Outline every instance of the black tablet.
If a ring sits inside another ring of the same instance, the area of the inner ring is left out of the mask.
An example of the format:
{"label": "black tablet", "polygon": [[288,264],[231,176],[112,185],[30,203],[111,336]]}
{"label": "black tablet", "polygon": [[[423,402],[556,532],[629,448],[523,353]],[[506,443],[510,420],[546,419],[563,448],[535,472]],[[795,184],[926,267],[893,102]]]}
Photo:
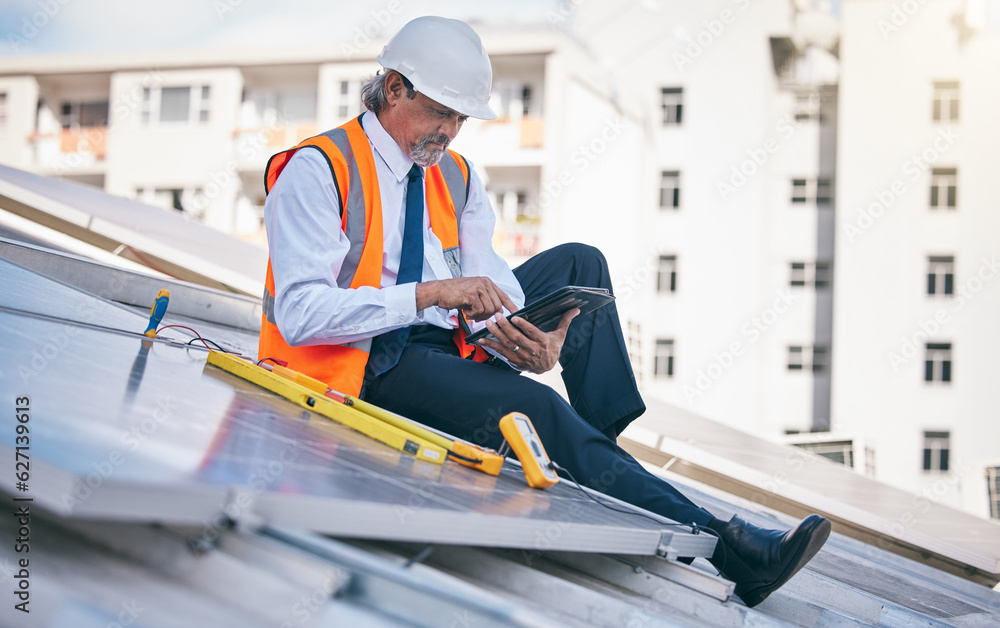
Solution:
{"label": "black tablet", "polygon": [[[563,314],[570,309],[579,308],[583,316],[612,302],[616,298],[605,289],[571,286],[566,286],[526,306],[520,310],[507,316],[508,321],[515,316],[526,320],[542,331],[547,333],[556,329]],[[466,337],[466,342],[471,344],[483,338],[496,339],[486,327]]]}

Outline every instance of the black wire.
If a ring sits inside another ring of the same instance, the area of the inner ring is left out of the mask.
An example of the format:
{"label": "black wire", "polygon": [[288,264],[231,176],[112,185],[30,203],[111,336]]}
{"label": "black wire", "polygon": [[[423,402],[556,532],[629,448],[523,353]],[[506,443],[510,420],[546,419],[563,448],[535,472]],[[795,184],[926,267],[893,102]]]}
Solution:
{"label": "black wire", "polygon": [[562,472],[576,485],[578,489],[592,500],[602,506],[616,512],[643,517],[654,522],[660,526],[690,528],[693,534],[698,534],[702,532],[706,532],[716,537],[721,539],[717,533],[710,528],[705,527],[693,522],[688,524],[678,523],[667,523],[641,512],[622,509],[613,506],[596,498],[592,493],[584,489],[568,470],[553,461],[550,461],[550,467],[554,470]]}
{"label": "black wire", "polygon": [[207,338],[197,338],[197,337],[190,340],[185,344],[190,345],[197,341],[201,341],[205,343],[210,343],[215,346],[215,348],[222,352],[231,354],[236,352],[228,350],[221,346],[217,343]]}

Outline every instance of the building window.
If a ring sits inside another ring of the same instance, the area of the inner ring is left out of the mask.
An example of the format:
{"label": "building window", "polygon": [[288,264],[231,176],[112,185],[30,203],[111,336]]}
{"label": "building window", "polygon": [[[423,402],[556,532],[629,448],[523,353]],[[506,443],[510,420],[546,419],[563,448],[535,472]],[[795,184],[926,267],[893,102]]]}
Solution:
{"label": "building window", "polygon": [[348,101],[348,97],[350,86],[350,81],[341,81],[339,93],[340,103],[338,107],[338,116],[341,120],[347,118],[349,114]]}
{"label": "building window", "polygon": [[815,373],[821,373],[826,372],[829,368],[829,347],[818,345],[813,347],[805,346],[788,346],[788,359],[787,368],[791,371],[798,371],[811,370]]}
{"label": "building window", "polygon": [[938,82],[934,84],[933,112],[932,116],[934,122],[953,122],[959,120],[959,84],[956,82]]}
{"label": "building window", "polygon": [[87,127],[104,127],[108,125],[109,101],[87,102],[73,101],[75,102],[63,102],[60,109],[60,122],[64,129]]}
{"label": "building window", "polygon": [[803,287],[807,285],[806,272],[807,264],[800,262],[791,262],[791,276],[790,285],[794,287]]}
{"label": "building window", "polygon": [[628,319],[626,330],[626,344],[629,357],[634,372],[641,386],[643,376],[642,361],[642,331],[641,324]]}
{"label": "building window", "polygon": [[850,467],[854,467],[853,443],[850,439],[843,441],[837,441],[806,443],[797,443],[796,446],[800,448],[833,461],[840,464]]}
{"label": "building window", "polygon": [[818,119],[820,110],[820,101],[819,94],[815,91],[796,93],[795,100],[794,119],[797,121],[806,121]]}
{"label": "building window", "polygon": [[0,92],[0,127],[5,126],[7,121],[7,92]]}
{"label": "building window", "polygon": [[656,342],[656,350],[654,358],[654,378],[672,378],[674,374],[674,341],[671,339],[658,339]]}
{"label": "building window", "polygon": [[660,208],[679,208],[680,192],[679,171],[663,171],[661,176],[660,199]]}
{"label": "building window", "polygon": [[933,209],[942,208],[955,209],[957,201],[957,169],[953,168],[932,168],[930,195],[930,207]]}
{"label": "building window", "polygon": [[141,106],[141,119],[144,124],[157,123],[199,122],[204,123],[209,121],[210,115],[211,87],[207,85],[199,85],[175,87],[162,87],[157,85],[143,89],[143,100]]}
{"label": "building window", "polygon": [[938,381],[943,382],[950,382],[952,374],[952,360],[951,353],[952,347],[951,343],[926,343],[926,349],[925,368],[924,379],[928,382]]}
{"label": "building window", "polygon": [[662,88],[661,92],[662,122],[664,126],[673,126],[682,124],[683,104],[683,88]]}
{"label": "building window", "polygon": [[159,118],[159,122],[183,122],[188,120],[190,116],[191,102],[191,87],[166,87],[161,89],[159,107],[160,105]]}
{"label": "building window", "polygon": [[800,346],[789,346],[788,365],[788,370],[803,370],[804,366],[804,347]]}
{"label": "building window", "polygon": [[925,431],[924,436],[923,459],[923,471],[949,471],[950,432],[944,431]]}
{"label": "building window", "polygon": [[1000,519],[1000,467],[989,467],[986,469],[987,477],[988,495],[990,507],[990,517],[996,519]]}
{"label": "building window", "polygon": [[198,102],[198,110],[199,114],[198,119],[201,122],[208,122],[210,115],[211,89],[209,85],[202,85],[200,92],[200,98]]}
{"label": "building window", "polygon": [[832,200],[833,194],[831,178],[821,178],[819,179],[792,179],[792,187],[791,202],[794,204],[801,204],[814,203],[818,205],[828,205]]}
{"label": "building window", "polygon": [[516,206],[516,220],[519,222],[539,222],[538,209],[538,205],[529,202],[529,194],[525,191],[520,190],[515,192]]}
{"label": "building window", "polygon": [[954,256],[930,256],[928,260],[927,291],[927,295],[953,295],[954,281]]}
{"label": "building window", "polygon": [[662,293],[665,292],[676,292],[677,274],[676,269],[677,263],[677,259],[676,255],[667,255],[669,256],[660,255],[659,260],[657,279],[657,291]]}
{"label": "building window", "polygon": [[792,179],[792,203],[799,204],[806,203],[808,199],[807,184],[808,183],[806,179]]}
{"label": "building window", "polygon": [[521,95],[522,109],[522,115],[528,116],[531,110],[532,96],[532,87],[528,84],[523,84]]}
{"label": "building window", "polygon": [[799,262],[790,262],[790,286],[795,287],[803,287],[812,286],[818,289],[825,289],[829,288],[832,282],[832,265],[828,262],[817,262],[813,263]]}

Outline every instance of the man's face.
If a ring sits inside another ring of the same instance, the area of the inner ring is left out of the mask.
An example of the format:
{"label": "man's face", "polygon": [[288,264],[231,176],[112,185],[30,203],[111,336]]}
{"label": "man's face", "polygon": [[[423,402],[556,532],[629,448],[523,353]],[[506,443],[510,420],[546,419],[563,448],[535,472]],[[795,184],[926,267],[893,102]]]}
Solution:
{"label": "man's face", "polygon": [[413,100],[405,97],[399,100],[400,106],[398,121],[398,134],[397,141],[406,154],[421,167],[429,167],[437,164],[444,154],[445,150],[458,133],[468,116],[463,115],[429,98],[421,93],[417,92]]}

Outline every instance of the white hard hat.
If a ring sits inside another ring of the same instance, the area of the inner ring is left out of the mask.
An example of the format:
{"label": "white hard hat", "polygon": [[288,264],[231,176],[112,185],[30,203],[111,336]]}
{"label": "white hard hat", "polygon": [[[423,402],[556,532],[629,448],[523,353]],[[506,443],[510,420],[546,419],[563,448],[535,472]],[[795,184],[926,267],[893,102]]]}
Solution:
{"label": "white hard hat", "polygon": [[489,106],[492,78],[491,63],[480,38],[470,26],[462,21],[427,15],[410,21],[387,43],[377,58],[384,69],[397,71],[408,79],[417,91],[447,107],[466,115],[477,118],[491,120],[498,117]]}

